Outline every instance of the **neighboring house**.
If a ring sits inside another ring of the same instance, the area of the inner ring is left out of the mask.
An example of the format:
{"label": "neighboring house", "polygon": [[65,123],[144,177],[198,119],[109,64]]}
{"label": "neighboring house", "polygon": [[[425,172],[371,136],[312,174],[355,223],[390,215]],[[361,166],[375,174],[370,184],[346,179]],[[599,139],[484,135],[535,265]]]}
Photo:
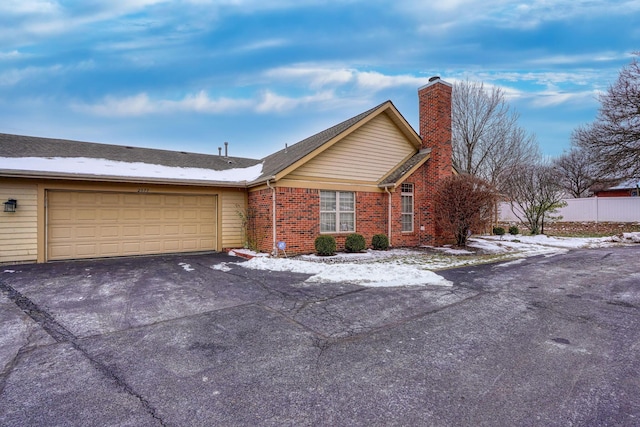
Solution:
{"label": "neighboring house", "polygon": [[640,180],[636,179],[632,179],[621,182],[617,185],[594,191],[594,195],[598,197],[636,197],[640,196]]}
{"label": "neighboring house", "polygon": [[0,201],[11,211],[11,199],[17,202],[16,212],[0,212],[0,262],[25,262],[199,251],[218,251],[250,245],[264,252],[273,252],[279,242],[285,242],[288,254],[313,252],[315,238],[321,234],[333,235],[342,249],[346,235],[354,232],[362,234],[369,243],[374,234],[386,234],[393,246],[415,246],[440,243],[443,239],[433,221],[433,196],[438,180],[451,175],[451,85],[433,77],[429,84],[419,89],[420,135],[416,133],[389,100],[363,113],[260,160],[230,157],[225,154],[209,155],[0,134]]}

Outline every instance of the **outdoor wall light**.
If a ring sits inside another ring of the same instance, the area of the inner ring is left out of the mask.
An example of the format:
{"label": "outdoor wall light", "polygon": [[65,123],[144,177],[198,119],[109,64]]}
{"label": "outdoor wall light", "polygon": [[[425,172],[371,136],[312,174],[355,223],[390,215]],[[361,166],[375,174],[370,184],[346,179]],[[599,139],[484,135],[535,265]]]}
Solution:
{"label": "outdoor wall light", "polygon": [[6,202],[4,202],[4,212],[15,212],[17,207],[17,200],[15,199],[8,199],[8,201]]}

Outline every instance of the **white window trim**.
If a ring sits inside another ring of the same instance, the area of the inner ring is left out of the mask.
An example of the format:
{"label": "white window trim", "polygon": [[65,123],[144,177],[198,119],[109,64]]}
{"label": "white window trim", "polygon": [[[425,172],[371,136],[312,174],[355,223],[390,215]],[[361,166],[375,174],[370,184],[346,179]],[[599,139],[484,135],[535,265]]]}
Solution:
{"label": "white window trim", "polygon": [[[414,184],[408,183],[406,185],[411,185],[411,192],[402,191],[404,188],[404,184],[401,184],[401,227],[404,223],[402,220],[406,215],[411,215],[411,230],[402,230],[402,233],[413,233],[415,230],[415,188]],[[411,196],[411,212],[407,213],[403,212],[404,205],[402,201],[403,196]]]}
{"label": "white window trim", "polygon": [[[320,234],[346,234],[355,233],[356,231],[357,218],[356,217],[356,192],[350,191],[324,190],[320,190],[319,196],[322,197],[320,193],[325,192],[333,193],[335,197],[336,211],[327,211],[319,210],[320,214],[319,216],[320,218],[322,213],[331,213],[335,214],[335,223],[338,230],[330,231],[321,231],[321,224],[318,225],[320,229]],[[340,211],[340,193],[348,193],[353,194],[354,207],[354,211]],[[345,231],[339,230],[340,226],[340,213],[353,213],[353,230],[349,230]]]}

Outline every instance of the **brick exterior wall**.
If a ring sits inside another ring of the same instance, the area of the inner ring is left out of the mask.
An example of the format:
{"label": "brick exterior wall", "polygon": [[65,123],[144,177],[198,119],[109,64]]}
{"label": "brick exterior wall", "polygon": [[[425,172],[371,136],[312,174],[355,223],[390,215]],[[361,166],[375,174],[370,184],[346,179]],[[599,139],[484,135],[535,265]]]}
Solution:
{"label": "brick exterior wall", "polygon": [[[393,247],[410,247],[441,244],[449,239],[435,226],[433,215],[433,199],[439,180],[452,175],[451,118],[451,85],[437,79],[418,90],[419,102],[420,133],[422,140],[422,148],[431,148],[430,159],[403,182],[414,185],[414,231],[402,233],[401,212],[401,189],[397,188],[392,193],[391,233],[390,240]],[[315,253],[314,240],[320,234],[320,190],[300,188],[276,187],[276,241],[286,241],[288,255]],[[356,232],[363,235],[369,247],[374,234],[389,234],[388,194],[383,192],[356,192]],[[249,222],[247,226],[248,241],[252,247],[264,252],[273,252],[272,217],[272,188],[249,193]],[[345,237],[350,233],[335,233],[338,252],[344,250]]]}
{"label": "brick exterior wall", "polygon": [[[315,238],[320,235],[320,190],[283,187],[277,187],[276,192],[276,222],[277,226],[276,241],[285,241],[287,246],[287,255],[315,253]],[[249,193],[249,202],[252,224],[247,227],[248,239],[251,245],[263,252],[269,252],[273,251],[272,216],[272,190],[266,189]],[[387,234],[387,195],[383,193],[365,192],[356,192],[356,232],[363,235],[369,246],[374,235],[380,233]],[[335,237],[338,251],[343,251],[346,237],[349,233],[322,233],[331,235]]]}
{"label": "brick exterior wall", "polygon": [[452,86],[436,77],[431,82],[418,90],[419,104],[419,112],[420,134],[422,141],[422,148],[431,148],[430,158],[426,163],[426,170],[422,179],[424,192],[421,196],[420,209],[425,222],[426,231],[432,237],[428,243],[437,245],[446,242],[450,242],[452,236],[446,235],[433,223],[432,214],[434,207],[432,202],[440,180],[452,175],[452,166],[451,99]]}
{"label": "brick exterior wall", "polygon": [[272,189],[265,189],[263,190],[248,192],[248,203],[246,233],[246,238],[251,249],[257,249],[263,252],[271,253],[272,249]]}

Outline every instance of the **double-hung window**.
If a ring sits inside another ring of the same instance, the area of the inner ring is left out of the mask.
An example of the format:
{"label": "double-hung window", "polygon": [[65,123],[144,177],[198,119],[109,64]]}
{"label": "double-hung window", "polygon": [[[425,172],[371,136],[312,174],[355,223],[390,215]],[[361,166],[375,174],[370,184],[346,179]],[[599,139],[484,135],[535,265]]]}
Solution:
{"label": "double-hung window", "polygon": [[414,232],[414,188],[413,184],[402,183],[401,186],[401,216],[402,232]]}
{"label": "double-hung window", "polygon": [[355,232],[355,195],[353,192],[331,191],[320,191],[320,231],[324,233]]}

